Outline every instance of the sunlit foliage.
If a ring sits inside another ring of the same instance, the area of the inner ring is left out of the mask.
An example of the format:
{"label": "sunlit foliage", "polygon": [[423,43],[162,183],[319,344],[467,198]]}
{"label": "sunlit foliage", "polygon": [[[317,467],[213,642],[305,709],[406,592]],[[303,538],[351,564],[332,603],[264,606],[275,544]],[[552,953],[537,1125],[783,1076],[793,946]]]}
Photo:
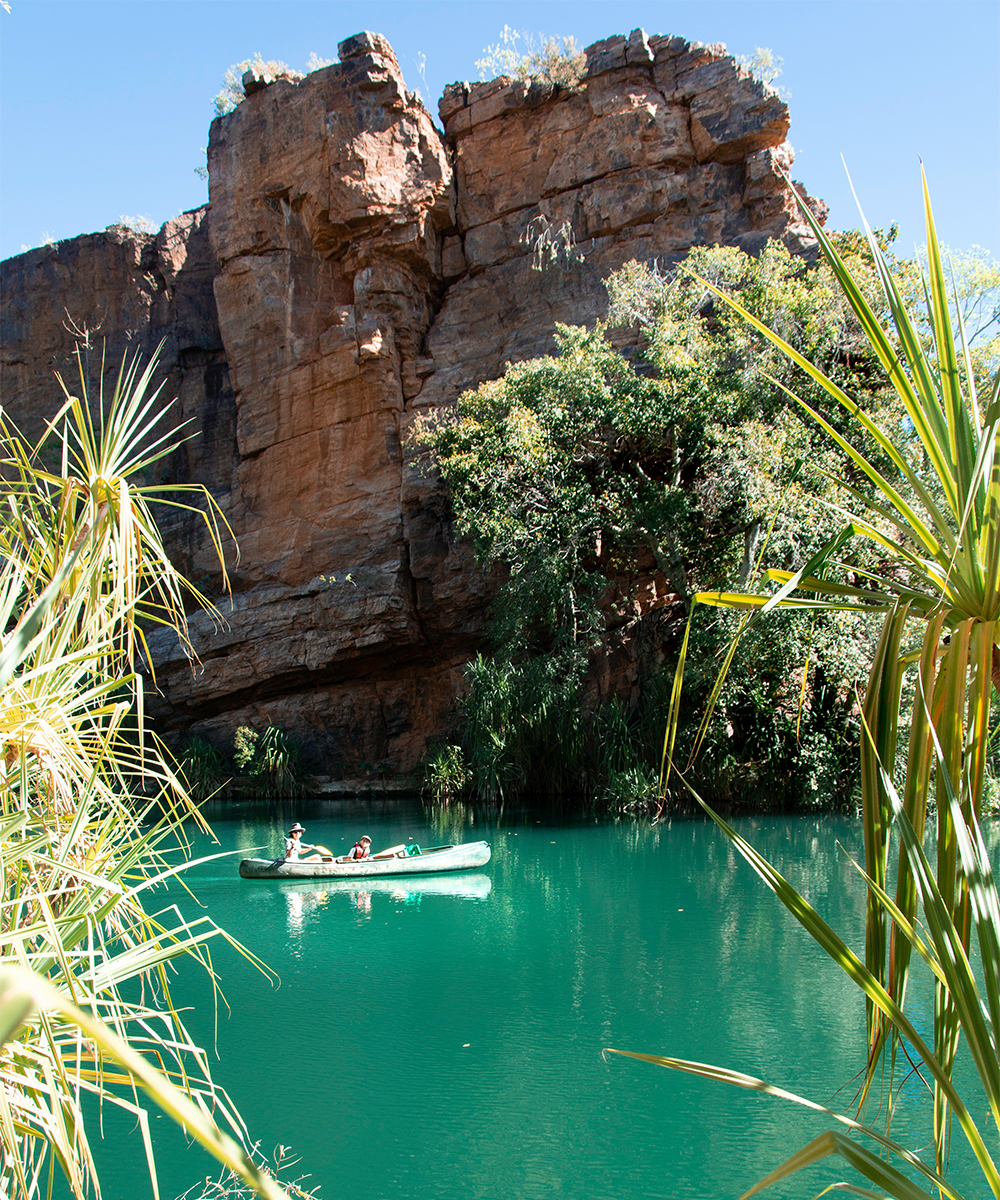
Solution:
{"label": "sunlit foliage", "polygon": [[[875,1153],[838,1132],[824,1134],[772,1172],[749,1195],[829,1155],[839,1155],[871,1184],[900,1199],[959,1194],[944,1181],[955,1126],[978,1161],[988,1193],[1000,1197],[1000,1176],[985,1125],[1000,1122],[1000,907],[989,856],[979,826],[990,754],[991,707],[1000,682],[1000,372],[983,388],[962,317],[967,302],[958,286],[949,291],[925,183],[928,258],[921,283],[924,305],[915,311],[906,303],[895,274],[872,235],[868,243],[892,324],[881,321],[835,246],[813,222],[821,249],[907,417],[890,424],[734,298],[712,290],[798,368],[785,394],[848,456],[867,486],[850,485],[832,538],[797,569],[770,569],[771,591],[699,593],[694,601],[749,613],[745,629],[784,608],[812,612],[846,611],[882,622],[862,709],[861,767],[865,863],[859,867],[868,889],[863,963],[795,890],[723,820],[705,806],[732,842],[808,932],[864,993],[867,1010],[867,1067],[860,1090],[859,1119],[878,1081],[884,1088],[881,1129],[831,1112],[837,1121],[877,1144]],[[932,1166],[891,1138],[897,1073],[914,1065],[930,1090]],[[934,1007],[930,1036],[924,1015],[907,1011],[907,978],[922,963],[933,973]],[[676,1060],[658,1060],[666,1065],[806,1102],[746,1076]],[[954,1082],[954,1064],[963,1045],[970,1054],[982,1089],[962,1094]],[[675,727],[681,707],[682,657],[676,677],[664,756],[672,770]],[[915,684],[907,739],[900,738],[906,677]],[[926,826],[936,817],[935,862],[924,850]],[[859,566],[864,553],[874,547],[880,559],[875,570]],[[911,1183],[897,1168],[904,1164],[919,1172],[923,1188]],[[889,877],[893,834],[899,840],[895,882]],[[825,393],[823,405],[806,399],[804,384]],[[849,419],[844,433],[829,418],[838,410]],[[893,778],[905,752],[906,762],[898,787]],[[875,1194],[850,1184],[836,1184],[862,1195]],[[975,934],[978,972],[971,965]]]}
{"label": "sunlit foliage", "polygon": [[37,446],[29,445],[5,419],[0,422],[0,463],[5,484],[0,519],[0,629],[0,911],[0,1180],[20,1200],[50,1194],[53,1174],[61,1174],[74,1198],[100,1193],[91,1143],[104,1104],[130,1113],[143,1142],[157,1195],[147,1096],[243,1180],[276,1200],[285,1194],[249,1154],[240,1116],[211,1077],[206,1054],[190,1040],[173,997],[170,964],[178,955],[194,956],[212,973],[209,943],[222,933],[205,917],[190,921],[156,892],[188,863],[184,819],[200,820],[171,761],[145,724],[143,702],[144,627],[169,624],[187,646],[185,604],[211,605],[175,571],[162,545],[154,517],[157,505],[185,509],[200,498],[216,548],[221,550],[218,514],[201,488],[148,486],[142,476],[179,444],[152,381],[154,363],[125,362],[111,395],[88,399],[82,355],[79,388],[65,399]]}
{"label": "sunlit foliage", "polygon": [[[656,654],[675,654],[674,639],[695,591],[745,584],[758,565],[808,561],[831,537],[840,507],[869,482],[840,448],[802,417],[785,393],[795,367],[758,331],[716,301],[712,287],[728,288],[761,321],[770,325],[908,439],[907,417],[827,265],[811,266],[773,241],[757,258],[725,247],[695,248],[676,269],[632,262],[610,277],[610,317],[592,329],[559,326],[557,355],[509,366],[504,376],[460,397],[455,410],[425,422],[419,434],[450,490],[459,533],[469,538],[480,560],[501,568],[503,580],[492,613],[493,660],[472,671],[465,744],[468,754],[489,764],[483,775],[469,762],[471,785],[485,795],[528,788],[532,758],[544,761],[548,779],[532,781],[543,790],[602,789],[612,767],[594,758],[594,704],[586,689],[588,664],[608,648],[611,634],[634,621],[629,605],[656,579],[660,606],[674,615],[646,658],[641,695],[654,691]],[[718,698],[715,723],[701,732],[698,779],[711,796],[729,803],[849,803],[857,779],[855,749],[860,727],[854,693],[864,677],[872,635],[852,614],[780,614],[773,626],[753,628],[743,645],[741,663]],[[734,617],[721,613],[715,625],[696,629],[689,685],[707,695],[716,675],[715,658],[734,631]],[[837,239],[865,295],[885,312],[874,264],[866,241],[849,233]],[[480,730],[474,713],[492,711],[502,696],[517,718]],[[635,712],[636,767],[652,759],[644,715]],[[693,747],[696,729],[680,729],[678,748]],[[864,448],[881,465],[889,462],[876,440]],[[807,380],[805,397],[820,405],[823,389]],[[858,567],[875,570],[879,555],[874,549]],[[847,428],[847,414],[829,413],[834,428]]]}
{"label": "sunlit foliage", "polygon": [[515,30],[505,24],[497,44],[485,46],[482,58],[475,63],[481,81],[503,76],[536,80],[568,87],[576,86],[582,78],[585,66],[585,55],[572,36],[559,38],[542,35],[536,36],[524,30]]}

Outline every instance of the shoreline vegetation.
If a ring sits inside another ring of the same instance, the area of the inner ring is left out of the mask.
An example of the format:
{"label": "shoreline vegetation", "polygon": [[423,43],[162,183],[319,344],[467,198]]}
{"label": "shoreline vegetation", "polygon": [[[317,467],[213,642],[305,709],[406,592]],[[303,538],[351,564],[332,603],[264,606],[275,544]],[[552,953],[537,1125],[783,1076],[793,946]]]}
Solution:
{"label": "shoreline vegetation", "polygon": [[152,487],[142,484],[142,472],[175,448],[181,435],[163,421],[172,406],[158,403],[155,360],[125,359],[111,395],[88,396],[88,346],[79,346],[79,387],[74,395],[62,382],[65,400],[36,446],[28,444],[6,418],[0,418],[0,453],[6,485],[1,527],[0,625],[5,631],[0,657],[0,902],[0,1175],[24,1200],[47,1193],[57,1172],[78,1200],[100,1192],[91,1139],[99,1132],[101,1104],[130,1113],[142,1136],[154,1195],[157,1191],[149,1108],[157,1105],[238,1179],[271,1200],[288,1198],[253,1151],[239,1113],[211,1075],[207,1054],[189,1036],[172,993],[171,961],[183,955],[198,961],[214,981],[210,944],[220,937],[270,977],[267,967],[204,916],[188,921],[176,906],[156,911],[157,887],[192,865],[186,820],[208,829],[144,716],[142,674],[145,626],[167,623],[187,646],[185,603],[212,607],[169,563],[155,523],[156,506],[190,509],[196,499],[218,551],[221,516],[204,489],[183,485]]}
{"label": "shoreline vegetation", "polygon": [[[822,252],[906,414],[906,421],[886,422],[725,291],[711,290],[801,369],[802,375],[783,391],[846,453],[862,477],[839,512],[840,529],[796,571],[770,570],[763,577],[775,590],[700,593],[694,602],[743,613],[710,699],[719,696],[740,636],[783,606],[815,612],[848,609],[882,621],[862,705],[861,772],[864,863],[854,862],[867,891],[863,961],[795,888],[699,795],[673,757],[680,714],[687,634],[676,672],[660,785],[675,769],[703,810],[820,948],[842,969],[866,1001],[866,1060],[850,1112],[838,1112],[739,1072],[663,1056],[614,1051],[662,1066],[781,1098],[829,1116],[832,1126],[757,1182],[747,1197],[833,1155],[880,1193],[906,1200],[960,1195],[947,1181],[953,1135],[968,1145],[990,1194],[1000,1198],[1000,1174],[986,1126],[1000,1124],[1000,899],[982,827],[994,692],[1000,690],[1000,368],[978,380],[963,321],[953,327],[949,292],[924,178],[928,260],[924,283],[926,338],[900,292],[876,237],[868,231],[871,254],[892,320],[883,325],[833,242],[806,211]],[[927,1088],[927,1147],[933,1147],[933,1164],[893,1136],[893,1113],[911,1069]],[[910,974],[927,968],[934,987],[933,1021],[906,998]],[[812,379],[850,418],[845,431],[801,393],[801,376]],[[878,571],[852,569],[859,543],[879,548]],[[954,1071],[961,1046],[975,1065],[977,1081],[959,1087]],[[902,691],[907,675],[916,684],[909,706]],[[936,845],[924,838],[930,818],[936,819]],[[838,1183],[857,1194],[876,1194],[854,1184]],[[895,765],[905,746],[905,768]]]}
{"label": "shoreline vegetation", "polygon": [[[672,707],[672,678],[682,652],[688,659],[684,707],[677,712],[672,753],[702,797],[724,811],[861,810],[862,697],[878,636],[858,604],[779,605],[765,622],[748,622],[724,605],[688,626],[693,599],[728,594],[814,561],[831,589],[866,587],[868,605],[887,595],[884,544],[854,539],[847,563],[827,549],[859,496],[875,497],[869,470],[896,478],[902,459],[866,427],[860,431],[861,463],[844,448],[854,420],[849,408],[831,403],[819,374],[863,407],[868,420],[904,430],[903,453],[910,454],[909,416],[861,319],[846,299],[828,259],[810,265],[773,241],[756,258],[732,248],[696,248],[670,272],[634,261],[608,279],[610,317],[593,329],[558,326],[559,354],[508,366],[505,375],[461,396],[455,408],[423,419],[414,438],[449,488],[458,531],[502,581],[493,606],[488,646],[470,665],[456,735],[431,750],[423,766],[427,789],[437,799],[461,796],[491,802],[547,797],[613,811],[648,811],[689,800],[676,774],[661,784],[662,731]],[[936,330],[922,307],[924,266],[891,253],[895,230],[831,234],[828,239],[875,323],[889,323],[899,305],[914,313],[915,344],[928,348]],[[981,329],[961,368],[984,394],[1000,359],[996,322],[1000,270],[983,274],[970,262],[957,268],[949,318]],[[986,811],[1000,806],[1000,736],[994,711],[984,762]],[[900,680],[903,730],[914,702],[912,676]]]}

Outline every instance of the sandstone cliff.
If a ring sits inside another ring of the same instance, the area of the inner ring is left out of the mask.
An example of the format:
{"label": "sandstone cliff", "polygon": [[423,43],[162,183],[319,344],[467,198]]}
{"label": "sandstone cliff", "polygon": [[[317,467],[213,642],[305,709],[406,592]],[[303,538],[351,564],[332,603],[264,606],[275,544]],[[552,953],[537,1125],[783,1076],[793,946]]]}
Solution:
{"label": "sandstone cliff", "polygon": [[[50,372],[69,370],[73,322],[106,340],[111,363],[130,340],[148,352],[163,338],[167,390],[201,434],[169,463],[170,477],[206,483],[223,506],[240,546],[229,548],[235,594],[225,629],[197,617],[194,639],[204,665],[194,675],[170,638],[153,637],[161,695],[150,699],[166,729],[224,741],[238,723],[280,723],[304,739],[313,769],[355,775],[363,762],[405,771],[452,722],[464,664],[480,639],[489,583],[452,536],[446,496],[414,467],[406,436],[418,411],[452,402],[462,390],[501,373],[505,363],[550,351],[554,322],[590,323],[605,311],[604,277],[630,259],[674,261],[695,243],[726,243],[754,251],[773,235],[800,251],[810,244],[782,172],[791,166],[787,106],[725,54],[725,49],[636,32],[589,47],[585,78],[576,89],[505,79],[448,87],[439,106],[444,135],[405,84],[392,50],[379,35],[359,34],[340,45],[340,61],[297,82],[256,80],[235,112],[212,123],[209,146],[210,206],[167,223],[155,238],[118,228],[23,254],[3,265],[3,389],[5,407],[28,429],[38,428],[57,403]],[[193,577],[210,584],[216,571],[200,528],[184,521],[171,530],[173,548]],[[637,588],[636,620],[662,597],[648,580]],[[620,636],[615,652],[627,670],[630,641]]]}

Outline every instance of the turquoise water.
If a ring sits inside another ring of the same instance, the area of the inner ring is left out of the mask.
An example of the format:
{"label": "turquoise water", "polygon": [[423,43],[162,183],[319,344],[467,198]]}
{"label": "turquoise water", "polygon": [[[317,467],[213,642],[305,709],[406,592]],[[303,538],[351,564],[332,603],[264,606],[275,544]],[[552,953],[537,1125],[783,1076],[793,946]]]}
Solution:
{"label": "turquoise water", "polygon": [[[292,1146],[323,1200],[508,1200],[735,1197],[828,1124],[779,1100],[602,1053],[607,1047],[678,1056],[732,1067],[837,1108],[851,1105],[864,1013],[856,994],[710,825],[700,822],[562,824],[528,815],[490,822],[460,810],[434,819],[418,806],[386,801],[373,807],[331,803],[212,820],[222,849],[280,851],[282,832],[297,816],[308,826],[304,837],[340,850],[367,831],[377,847],[413,839],[423,844],[486,839],[494,846],[491,864],[471,873],[361,886],[240,880],[236,856],[195,867],[188,879],[208,915],[261,957],[280,978],[277,986],[223,944],[212,952],[232,1012],[220,1009],[213,1070],[266,1150],[278,1143]],[[858,854],[861,827],[845,819],[768,819],[740,821],[739,827],[857,947],[861,942],[863,896],[839,842]],[[106,1197],[142,1200],[151,1195],[138,1135],[128,1136],[129,1155],[112,1120],[102,1170]],[[170,1200],[212,1169],[203,1151],[185,1146],[165,1119],[153,1119],[158,1138],[161,1194]],[[205,1045],[214,1043],[211,989],[187,966],[175,990],[196,1005],[184,1019]],[[805,1197],[848,1173],[830,1161],[765,1194],[778,1198]],[[907,1123],[918,1093],[908,1084],[895,1134],[915,1147],[921,1143]],[[193,917],[202,910],[175,888],[168,897]]]}

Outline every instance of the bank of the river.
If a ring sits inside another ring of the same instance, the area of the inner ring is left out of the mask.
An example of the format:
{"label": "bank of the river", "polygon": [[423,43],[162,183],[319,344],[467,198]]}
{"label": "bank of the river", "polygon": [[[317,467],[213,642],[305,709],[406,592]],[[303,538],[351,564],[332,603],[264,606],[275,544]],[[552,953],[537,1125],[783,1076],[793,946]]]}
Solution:
{"label": "bank of the river", "polygon": [[[232,1011],[220,1013],[215,1072],[267,1148],[278,1142],[293,1146],[326,1200],[549,1200],[619,1200],[623,1196],[692,1200],[735,1195],[824,1126],[821,1120],[775,1101],[600,1053],[608,1046],[676,1055],[733,1066],[834,1106],[850,1106],[864,1017],[860,1000],[710,826],[702,821],[557,823],[526,814],[485,821],[456,808],[432,819],[418,804],[388,800],[326,801],[267,810],[246,805],[213,822],[223,849],[279,848],[282,831],[297,815],[307,826],[306,838],[338,848],[367,831],[378,844],[488,838],[494,860],[481,872],[368,886],[240,881],[235,857],[197,867],[190,881],[209,915],[256,951],[281,977],[277,989],[233,953],[213,952]],[[855,873],[837,843],[859,853],[861,827],[843,818],[744,819],[739,826],[802,887],[807,898],[860,945],[863,897]],[[111,1126],[103,1177],[107,1196],[143,1200],[149,1193],[137,1134],[125,1156],[119,1127]],[[207,1170],[207,1160],[156,1119],[161,1148],[161,1196],[174,1197]],[[188,1022],[208,1046],[214,1035],[210,991],[185,967],[176,992],[198,1001]],[[785,1200],[815,1193],[839,1168],[831,1164],[768,1194]],[[906,1085],[894,1134],[919,1147],[923,1134],[910,1123],[919,1093]],[[192,901],[174,889],[169,898],[194,913]]]}

